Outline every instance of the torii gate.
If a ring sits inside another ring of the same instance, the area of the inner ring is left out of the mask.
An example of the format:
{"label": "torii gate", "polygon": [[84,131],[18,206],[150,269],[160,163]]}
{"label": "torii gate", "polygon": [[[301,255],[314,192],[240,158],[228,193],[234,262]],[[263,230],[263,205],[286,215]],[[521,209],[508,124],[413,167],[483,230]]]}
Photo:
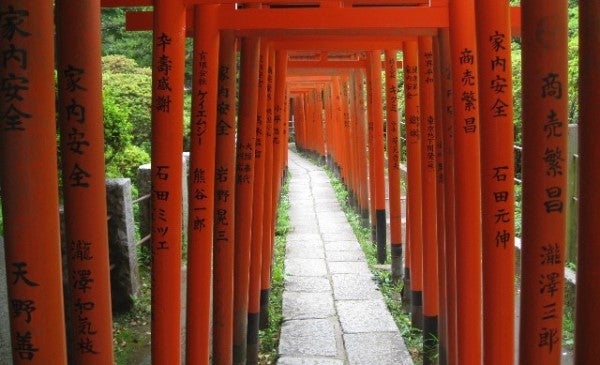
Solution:
{"label": "torii gate", "polygon": [[[495,317],[481,320],[482,296],[484,315],[512,315],[511,311],[485,311],[487,299],[510,281],[511,229],[503,224],[512,219],[511,190],[504,185],[513,176],[507,142],[496,144],[487,134],[509,133],[509,102],[477,87],[487,79],[498,94],[508,88],[506,45],[508,9],[481,2],[475,13],[474,1],[397,1],[392,8],[370,8],[361,3],[319,2],[320,8],[281,9],[277,2],[270,8],[237,9],[230,3],[220,1],[186,2],[160,0],[128,2],[120,5],[154,5],[154,32],[153,203],[155,208],[153,246],[155,251],[154,284],[153,362],[164,363],[178,362],[180,293],[171,283],[179,282],[181,214],[178,204],[181,195],[174,178],[180,176],[181,127],[171,120],[181,120],[182,88],[166,86],[182,85],[183,51],[187,5],[196,5],[197,56],[206,56],[206,70],[196,70],[197,91],[204,99],[195,99],[195,144],[191,169],[207,173],[191,183],[194,189],[214,192],[214,162],[209,158],[215,150],[216,126],[206,122],[217,104],[218,31],[234,30],[248,38],[242,42],[242,93],[249,96],[257,93],[259,45],[256,36],[268,37],[287,31],[291,34],[338,35],[349,29],[364,34],[384,36],[388,34],[447,37],[437,29],[449,28],[450,42],[440,42],[442,70],[453,64],[444,88],[453,92],[454,135],[442,134],[453,139],[454,177],[446,180],[445,193],[446,210],[446,233],[448,258],[456,254],[456,291],[449,285],[447,295],[456,294],[457,344],[449,363],[489,363],[503,356],[490,357],[502,337],[488,336],[486,324],[511,324]],[[67,362],[60,282],[56,183],[57,175],[54,169],[54,128],[48,123],[30,123],[54,118],[52,68],[52,2],[29,2],[14,0],[0,14],[3,53],[2,150],[2,184],[9,280],[9,294],[12,302],[11,321],[16,361]],[[524,68],[524,118],[530,122],[525,127],[524,181],[523,282],[520,363],[557,363],[560,353],[556,344],[560,337],[562,305],[559,264],[564,262],[564,216],[562,210],[565,181],[559,154],[566,149],[565,133],[545,125],[561,126],[566,117],[566,59],[566,1],[523,0]],[[97,242],[104,241],[102,229],[76,229],[95,224],[106,217],[100,198],[84,208],[76,203],[102,194],[90,192],[102,180],[100,152],[89,150],[84,159],[74,158],[64,170],[72,191],[66,190],[70,227],[76,282],[83,284],[71,307],[75,316],[86,321],[79,349],[86,363],[107,363],[98,354],[109,354],[110,336],[102,321],[110,305],[106,299],[107,273],[106,253]],[[597,358],[598,346],[586,342],[600,327],[594,309],[587,306],[599,293],[593,266],[599,252],[591,244],[598,236],[596,205],[600,200],[594,188],[598,178],[594,168],[600,158],[593,147],[597,127],[582,119],[582,160],[592,167],[582,170],[581,251],[580,283],[590,284],[578,292],[578,353],[583,364]],[[93,64],[84,68],[69,64],[69,56],[77,54],[72,48],[66,51],[61,92],[66,93],[66,104],[59,104],[67,117],[64,126],[69,133],[69,121],[83,122],[84,114],[100,104],[86,97],[99,76]],[[257,97],[250,97],[242,105],[238,146],[254,148]],[[594,116],[594,100],[588,101],[598,83],[592,78],[582,80],[582,116]],[[83,4],[70,19],[91,20],[98,17],[99,4]],[[207,258],[207,250],[192,254],[193,267],[203,270],[189,278],[206,278],[211,271],[203,264]],[[237,185],[238,196],[248,197],[236,216],[251,209],[253,184]],[[197,200],[198,222],[209,222],[214,201]],[[598,9],[583,4],[582,24],[597,24]],[[589,67],[593,58],[586,52],[598,51],[595,44],[583,43],[582,66]],[[59,1],[59,15],[66,17],[79,1]],[[509,250],[494,250],[494,260],[486,260],[489,243],[507,244]],[[77,129],[71,137],[98,133],[98,120],[88,130]],[[94,272],[94,302],[87,299],[90,271]],[[490,76],[476,64],[486,56],[491,65]],[[404,63],[405,70],[424,68],[416,58]],[[504,124],[488,129],[485,112]],[[84,35],[97,36],[100,27],[90,22]],[[242,221],[235,238],[249,232],[249,224]],[[594,28],[581,27],[582,39],[594,36]],[[250,173],[240,178],[254,181],[253,158],[249,156]],[[210,281],[200,279],[201,293],[210,293]],[[98,42],[82,35],[80,42],[84,47]],[[275,69],[286,69],[285,57],[278,57]],[[198,352],[207,361],[207,347],[199,345]],[[475,33],[490,35],[481,37],[478,54]],[[480,136],[483,142],[482,165],[480,169]],[[285,11],[293,12],[296,17],[279,17]],[[483,20],[476,30],[473,15]],[[194,241],[207,239],[199,231]],[[480,265],[483,241],[484,273]],[[487,111],[474,105],[493,105]],[[77,266],[79,260],[96,266]],[[199,327],[208,327],[200,315]],[[92,212],[79,223],[74,219]],[[99,55],[81,52],[90,59]],[[420,92],[431,92],[421,83]],[[36,230],[31,230],[30,221],[36,221]],[[62,36],[71,31],[58,28]],[[230,58],[234,42],[228,43]],[[551,250],[552,256],[539,257]],[[107,0],[105,6],[118,4]],[[449,112],[442,115],[449,122]]]}

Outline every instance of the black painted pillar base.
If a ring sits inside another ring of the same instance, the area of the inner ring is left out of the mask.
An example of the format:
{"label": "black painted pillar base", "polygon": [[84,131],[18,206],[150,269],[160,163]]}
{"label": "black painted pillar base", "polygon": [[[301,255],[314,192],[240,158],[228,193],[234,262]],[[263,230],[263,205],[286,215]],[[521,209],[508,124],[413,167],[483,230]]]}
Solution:
{"label": "black painted pillar base", "polygon": [[423,330],[423,308],[422,291],[411,291],[411,318],[412,326],[419,329]]}
{"label": "black painted pillar base", "polygon": [[396,243],[392,242],[390,247],[391,255],[391,273],[393,282],[399,282],[402,278],[402,263],[403,247],[401,243]]}
{"label": "black painted pillar base", "polygon": [[434,365],[437,363],[436,361],[438,338],[438,316],[423,316],[423,365]]}
{"label": "black painted pillar base", "polygon": [[386,260],[387,253],[386,252],[386,245],[387,241],[386,234],[386,213],[385,209],[376,210],[376,231],[377,253],[377,260],[379,264],[383,264]]}
{"label": "black painted pillar base", "polygon": [[259,320],[260,316],[259,313],[248,313],[248,324],[247,347],[247,365],[258,365],[259,343]]}
{"label": "black painted pillar base", "polygon": [[401,293],[402,299],[402,304],[404,309],[406,313],[410,312],[411,306],[411,294],[410,287],[411,283],[410,268],[405,267],[404,271],[403,286]]}
{"label": "black painted pillar base", "polygon": [[262,289],[260,295],[260,318],[259,322],[260,329],[265,329],[269,327],[269,305],[270,289]]}

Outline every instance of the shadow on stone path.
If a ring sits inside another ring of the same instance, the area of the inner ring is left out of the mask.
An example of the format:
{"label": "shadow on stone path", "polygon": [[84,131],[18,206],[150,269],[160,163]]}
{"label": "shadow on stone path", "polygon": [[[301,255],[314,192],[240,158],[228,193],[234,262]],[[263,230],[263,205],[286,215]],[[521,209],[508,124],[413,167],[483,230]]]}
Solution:
{"label": "shadow on stone path", "polygon": [[363,253],[330,184],[328,177],[322,169],[290,151],[289,158],[290,181],[289,188],[291,231],[288,235],[285,265],[286,278],[283,299],[283,323],[279,348],[279,365],[308,364],[337,365],[354,364],[412,364],[412,360],[395,323],[387,308],[368,267]]}

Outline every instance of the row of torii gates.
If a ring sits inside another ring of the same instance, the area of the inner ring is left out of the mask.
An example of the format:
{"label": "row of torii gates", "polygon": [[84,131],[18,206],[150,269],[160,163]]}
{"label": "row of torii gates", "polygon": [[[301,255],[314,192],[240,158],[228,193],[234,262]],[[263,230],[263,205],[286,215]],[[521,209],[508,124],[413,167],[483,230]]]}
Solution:
{"label": "row of torii gates", "polygon": [[[395,276],[407,278],[417,323],[423,322],[425,340],[439,333],[440,364],[512,364],[518,350],[520,364],[556,364],[560,363],[564,281],[567,109],[567,0],[522,0],[521,9],[509,10],[508,0],[347,0],[249,0],[240,5],[227,0],[37,0],[9,0],[0,2],[1,92],[0,167],[13,356],[15,363],[64,364],[111,364],[113,360],[104,173],[100,50],[100,7],[154,6],[152,11],[127,13],[129,30],[153,29],[152,180],[152,361],[156,364],[181,363],[181,166],[185,37],[194,36],[194,62],[191,146],[186,358],[188,364],[256,363],[259,321],[268,301],[275,210],[286,163],[288,109],[294,109],[296,144],[334,162],[361,210],[369,211],[382,261],[385,257],[385,168],[389,182],[392,267]],[[600,130],[597,94],[600,78],[594,67],[599,52],[600,3],[580,0],[580,169],[578,287],[575,355],[577,364],[590,364],[600,357],[600,315],[595,307],[600,299],[600,235],[599,148],[593,144]],[[522,29],[523,63],[523,210],[520,333],[516,351],[514,332],[514,178],[511,67],[511,18],[514,33]],[[65,325],[58,216],[59,206],[55,115],[61,128],[62,174],[69,272],[68,329]],[[398,121],[404,114],[408,157],[406,242],[402,242],[400,219],[400,139]],[[384,140],[382,68],[385,72],[386,122]],[[236,55],[240,54],[239,87],[236,83]],[[403,88],[396,77],[399,63],[403,69]],[[58,104],[55,100],[54,69],[58,76]],[[240,91],[236,130],[236,94]],[[396,108],[402,92],[406,103]]]}

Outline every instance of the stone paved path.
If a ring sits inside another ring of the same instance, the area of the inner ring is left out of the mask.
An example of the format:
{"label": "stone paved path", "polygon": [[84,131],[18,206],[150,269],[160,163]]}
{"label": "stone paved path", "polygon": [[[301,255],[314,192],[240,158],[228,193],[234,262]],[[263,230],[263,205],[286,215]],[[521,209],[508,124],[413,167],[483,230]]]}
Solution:
{"label": "stone paved path", "polygon": [[290,151],[289,168],[291,176],[289,194],[291,204],[290,215],[293,228],[287,238],[287,248],[285,264],[286,279],[283,297],[283,323],[279,348],[280,357],[278,365],[310,364],[335,365],[412,364],[411,358],[395,323],[387,308],[370,272],[357,240],[338,202],[325,171]]}

